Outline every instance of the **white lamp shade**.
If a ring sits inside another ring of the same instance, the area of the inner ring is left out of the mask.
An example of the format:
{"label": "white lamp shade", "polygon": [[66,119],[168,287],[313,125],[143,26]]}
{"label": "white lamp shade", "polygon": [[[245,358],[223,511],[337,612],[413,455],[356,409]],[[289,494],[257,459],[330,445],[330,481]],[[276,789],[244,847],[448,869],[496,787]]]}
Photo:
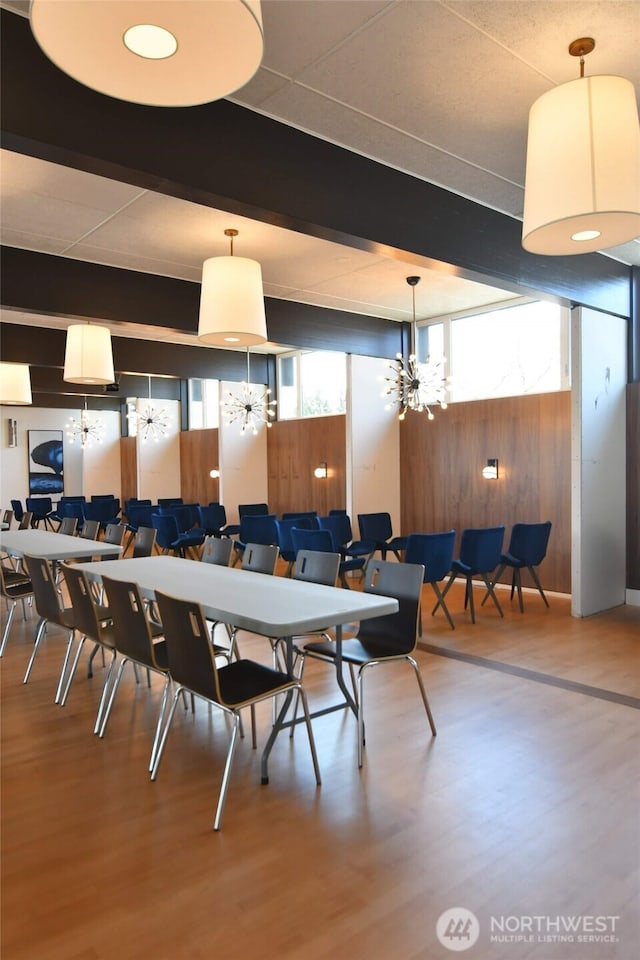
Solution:
{"label": "white lamp shade", "polygon": [[[43,52],[63,71],[84,85],[118,99],[156,106],[188,106],[205,103],[227,96],[247,83],[260,65],[263,53],[263,36],[260,0],[216,0],[210,3],[199,0],[88,0],[32,0],[30,15],[32,31]],[[139,56],[125,45],[124,36],[131,27],[160,27],[171,36],[170,55],[162,57],[160,51]]]}
{"label": "white lamp shade", "polygon": [[10,405],[28,405],[32,403],[32,398],[29,365],[23,364],[0,362],[0,403]]}
{"label": "white lamp shade", "polygon": [[105,385],[115,381],[110,330],[104,326],[89,324],[71,325],[67,330],[64,373],[63,380],[71,383]]}
{"label": "white lamp shade", "polygon": [[264,343],[267,339],[266,322],[261,267],[257,261],[233,256],[209,258],[203,265],[199,320],[198,337],[204,343],[229,346],[249,346]]}
{"label": "white lamp shade", "polygon": [[[631,240],[640,234],[640,132],[634,87],[627,79],[613,76],[595,76],[568,82],[549,91],[538,99],[530,109],[522,245],[528,252],[550,255],[568,255],[602,250]],[[588,239],[573,239],[578,233],[597,234]]]}

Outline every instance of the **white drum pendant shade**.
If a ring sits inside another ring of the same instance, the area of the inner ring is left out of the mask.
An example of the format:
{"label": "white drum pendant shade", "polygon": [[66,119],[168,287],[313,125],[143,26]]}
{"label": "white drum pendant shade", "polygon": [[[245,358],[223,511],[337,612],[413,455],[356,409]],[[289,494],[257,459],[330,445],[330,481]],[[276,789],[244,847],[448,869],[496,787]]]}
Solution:
{"label": "white drum pendant shade", "polygon": [[115,381],[110,330],[106,327],[90,324],[71,325],[67,330],[64,373],[63,380],[71,383],[104,385],[111,384]]}
{"label": "white drum pendant shade", "polygon": [[261,266],[257,261],[234,256],[208,258],[203,265],[198,334],[198,339],[207,344],[231,346],[250,346],[265,343],[267,337]]}
{"label": "white drum pendant shade", "polygon": [[32,398],[29,365],[23,364],[0,362],[0,404],[21,405],[32,405]]}
{"label": "white drum pendant shade", "polygon": [[32,32],[43,51],[60,69],[79,82],[97,91],[122,100],[155,106],[191,106],[219,99],[246,85],[260,65],[264,53],[260,0],[99,0],[32,0],[30,15]]}
{"label": "white drum pendant shade", "polygon": [[548,255],[570,255],[602,250],[631,240],[640,235],[640,132],[634,87],[627,79],[614,76],[595,76],[577,79],[554,88],[538,99],[530,109],[522,245],[529,252]]}

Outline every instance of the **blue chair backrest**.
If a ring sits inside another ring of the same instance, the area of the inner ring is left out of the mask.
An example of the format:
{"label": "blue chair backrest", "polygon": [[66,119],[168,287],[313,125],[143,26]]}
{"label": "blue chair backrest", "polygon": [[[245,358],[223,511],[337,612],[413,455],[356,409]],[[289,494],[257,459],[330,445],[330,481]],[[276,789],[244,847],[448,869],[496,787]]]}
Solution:
{"label": "blue chair backrest", "polygon": [[129,519],[129,511],[131,507],[139,505],[145,505],[150,506],[153,502],[149,499],[141,499],[136,497],[126,498],[124,504],[124,510],[125,514]]}
{"label": "blue chair backrest", "polygon": [[82,500],[73,498],[66,499],[65,497],[64,502],[61,501],[58,509],[58,513],[61,518],[67,518],[69,517],[76,518],[81,524],[84,519],[84,509],[86,505],[84,498]]}
{"label": "blue chair backrest", "polygon": [[240,529],[239,538],[242,543],[254,543],[264,545],[277,545],[276,515],[272,514],[265,515],[247,515],[242,517],[240,521]]}
{"label": "blue chair backrest", "polygon": [[460,548],[460,560],[471,568],[472,572],[490,572],[499,564],[501,555],[505,529],[503,525],[491,528],[466,528],[462,533]]}
{"label": "blue chair backrest", "polygon": [[96,502],[106,500],[113,500],[118,499],[112,494],[108,494],[104,495],[91,495],[91,502]]}
{"label": "blue chair backrest", "polygon": [[335,553],[338,552],[335,547],[331,531],[319,529],[315,530],[311,529],[298,528],[294,526],[291,530],[291,536],[294,548],[296,554],[301,549],[319,552]]}
{"label": "blue chair backrest", "polygon": [[551,521],[536,523],[517,523],[513,525],[508,549],[508,553],[528,566],[535,566],[541,563],[546,554],[551,528]]}
{"label": "blue chair backrest", "polygon": [[407,563],[422,564],[425,568],[424,582],[430,583],[444,579],[451,571],[455,541],[455,529],[443,533],[413,534],[409,535],[404,560]]}
{"label": "blue chair backrest", "polygon": [[296,526],[296,518],[283,519],[275,521],[277,536],[277,544],[282,558],[288,561],[295,559],[296,552],[291,534],[291,530]]}
{"label": "blue chair backrest", "polygon": [[127,519],[131,527],[135,529],[139,527],[151,527],[151,518],[153,514],[157,509],[154,505],[145,503],[139,503],[130,505],[127,511]]}
{"label": "blue chair backrest", "polygon": [[358,514],[358,523],[361,539],[367,541],[374,541],[381,544],[392,537],[392,526],[390,514],[383,512],[378,513]]}
{"label": "blue chair backrest", "polygon": [[254,503],[252,504],[240,504],[238,507],[239,518],[250,516],[269,515],[269,511],[268,504],[264,503]]}
{"label": "blue chair backrest", "polygon": [[179,497],[173,497],[169,498],[158,498],[158,506],[166,507],[174,505],[179,505],[183,503],[183,498]]}
{"label": "blue chair backrest", "polygon": [[342,508],[336,508],[329,510],[329,515],[331,516],[336,515],[347,514],[347,510]]}
{"label": "blue chair backrest", "polygon": [[30,497],[26,499],[27,510],[32,512],[34,518],[42,518],[52,511],[52,501],[50,497]]}
{"label": "blue chair backrest", "polygon": [[22,520],[24,513],[24,509],[20,500],[16,499],[11,499],[10,501],[14,514],[16,521]]}
{"label": "blue chair backrest", "polygon": [[83,504],[84,518],[88,520],[96,520],[103,524],[116,521],[120,510],[120,501],[114,498],[102,499]]}
{"label": "blue chair backrest", "polygon": [[202,528],[210,532],[218,532],[227,524],[226,511],[223,505],[219,503],[210,503],[206,506],[198,506],[198,525]]}
{"label": "blue chair backrest", "polygon": [[166,549],[171,548],[172,543],[178,538],[179,534],[178,524],[175,516],[170,513],[152,513],[151,518],[151,526],[156,530],[158,546],[162,549]]}
{"label": "blue chair backrest", "polygon": [[352,538],[352,531],[350,519],[346,513],[339,513],[317,518],[321,530],[329,530],[332,534],[335,546],[339,549],[351,542]]}
{"label": "blue chair backrest", "polygon": [[312,519],[317,517],[317,511],[313,511],[291,512],[286,512],[282,514],[282,520],[308,519]]}

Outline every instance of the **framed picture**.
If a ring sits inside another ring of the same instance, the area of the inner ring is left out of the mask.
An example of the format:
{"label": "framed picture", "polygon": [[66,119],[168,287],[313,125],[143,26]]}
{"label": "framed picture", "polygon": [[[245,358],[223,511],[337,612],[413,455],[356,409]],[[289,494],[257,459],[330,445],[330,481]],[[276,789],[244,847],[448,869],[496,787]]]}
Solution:
{"label": "framed picture", "polygon": [[63,466],[63,432],[56,430],[29,430],[28,435],[29,477],[29,492],[31,496],[38,495],[50,496],[63,493],[64,489]]}

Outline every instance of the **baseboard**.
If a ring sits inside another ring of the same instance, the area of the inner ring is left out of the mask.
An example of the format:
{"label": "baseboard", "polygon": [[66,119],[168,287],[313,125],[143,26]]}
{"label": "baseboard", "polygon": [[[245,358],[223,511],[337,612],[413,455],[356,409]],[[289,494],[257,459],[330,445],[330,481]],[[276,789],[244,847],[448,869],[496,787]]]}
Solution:
{"label": "baseboard", "polygon": [[629,605],[640,606],[640,590],[636,590],[626,589],[626,603]]}

